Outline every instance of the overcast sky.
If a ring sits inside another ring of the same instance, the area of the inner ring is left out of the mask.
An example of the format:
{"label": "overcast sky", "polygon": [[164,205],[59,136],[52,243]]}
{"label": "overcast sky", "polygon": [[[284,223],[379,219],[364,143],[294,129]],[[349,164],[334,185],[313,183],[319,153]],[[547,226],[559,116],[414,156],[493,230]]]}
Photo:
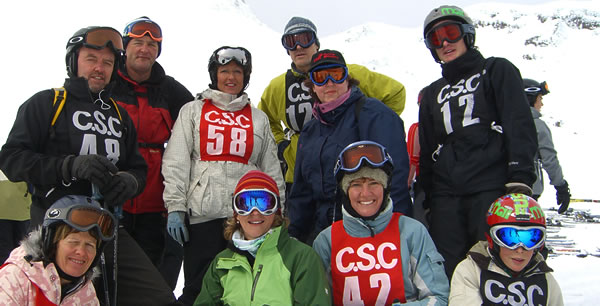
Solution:
{"label": "overcast sky", "polygon": [[513,3],[524,4],[537,4],[551,2],[547,0],[508,0],[486,1],[462,0],[449,1],[431,0],[363,0],[357,1],[333,0],[244,0],[256,14],[257,18],[277,32],[283,32],[284,27],[291,17],[298,16],[309,18],[316,24],[319,35],[324,36],[344,31],[353,26],[369,22],[380,22],[405,27],[422,27],[424,18],[430,10],[441,5],[450,3],[464,8],[470,5],[483,2],[497,2],[503,6]]}

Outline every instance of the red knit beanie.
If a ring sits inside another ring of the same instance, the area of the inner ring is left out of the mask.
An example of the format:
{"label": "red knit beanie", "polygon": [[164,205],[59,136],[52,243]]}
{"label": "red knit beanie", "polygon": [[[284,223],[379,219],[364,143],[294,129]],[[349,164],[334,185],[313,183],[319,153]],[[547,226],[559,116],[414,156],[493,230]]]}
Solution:
{"label": "red knit beanie", "polygon": [[279,197],[279,190],[276,183],[273,178],[263,172],[256,170],[251,170],[244,175],[239,181],[234,191],[234,195],[243,190],[258,189],[265,189],[272,192]]}

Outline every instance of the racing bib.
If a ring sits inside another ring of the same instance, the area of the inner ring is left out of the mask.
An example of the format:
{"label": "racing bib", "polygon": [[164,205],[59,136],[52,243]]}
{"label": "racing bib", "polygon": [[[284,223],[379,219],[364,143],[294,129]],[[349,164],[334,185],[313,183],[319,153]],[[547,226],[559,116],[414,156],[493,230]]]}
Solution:
{"label": "racing bib", "polygon": [[532,275],[527,277],[511,278],[485,269],[481,271],[480,282],[480,293],[483,301],[482,305],[508,305],[512,306],[533,305],[547,305],[548,295],[548,287],[546,278],[544,273]]}
{"label": "racing bib", "polygon": [[249,104],[240,110],[234,112],[224,111],[212,104],[211,100],[205,100],[202,110],[202,114],[199,131],[200,139],[200,159],[206,161],[232,161],[247,164],[252,153],[253,147],[253,129],[251,108]]}
{"label": "racing bib", "polygon": [[400,234],[398,226],[398,221],[401,214],[394,213],[388,227],[382,232],[372,237],[359,238],[348,235],[343,227],[343,221],[337,221],[332,226],[331,232],[332,248],[331,260],[332,286],[335,305],[389,305],[396,302],[406,303],[403,279],[400,239]]}

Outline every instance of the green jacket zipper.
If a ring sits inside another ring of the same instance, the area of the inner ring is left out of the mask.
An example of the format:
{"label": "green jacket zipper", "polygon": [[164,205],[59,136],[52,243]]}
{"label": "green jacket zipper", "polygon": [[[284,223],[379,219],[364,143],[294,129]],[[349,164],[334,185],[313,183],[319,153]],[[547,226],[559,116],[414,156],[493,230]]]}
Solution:
{"label": "green jacket zipper", "polygon": [[258,281],[259,278],[262,271],[263,265],[264,264],[260,264],[258,268],[258,270],[254,278],[253,284],[252,287],[251,297],[251,301],[253,301],[255,291]]}

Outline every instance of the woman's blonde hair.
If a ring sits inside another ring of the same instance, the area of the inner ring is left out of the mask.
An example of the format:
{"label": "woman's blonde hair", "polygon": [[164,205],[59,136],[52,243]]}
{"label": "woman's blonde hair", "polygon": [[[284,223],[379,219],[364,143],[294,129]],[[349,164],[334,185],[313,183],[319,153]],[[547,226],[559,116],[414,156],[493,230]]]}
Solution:
{"label": "woman's blonde hair", "polygon": [[[230,242],[234,233],[238,230],[244,235],[243,229],[239,223],[236,219],[235,213],[234,216],[227,219],[224,224],[224,238]],[[289,219],[282,216],[280,211],[275,213],[274,220],[270,228],[274,228],[283,225],[286,227],[289,225]]]}
{"label": "woman's blonde hair", "polygon": [[[74,233],[80,232],[79,230],[75,229],[67,224],[64,224],[64,223],[57,226],[55,232],[53,240],[53,244],[57,243],[61,240],[67,237],[69,234]],[[87,232],[92,236],[92,237],[96,239],[96,244],[98,247],[99,243],[99,239],[100,241],[98,234],[96,230],[91,230]]]}

